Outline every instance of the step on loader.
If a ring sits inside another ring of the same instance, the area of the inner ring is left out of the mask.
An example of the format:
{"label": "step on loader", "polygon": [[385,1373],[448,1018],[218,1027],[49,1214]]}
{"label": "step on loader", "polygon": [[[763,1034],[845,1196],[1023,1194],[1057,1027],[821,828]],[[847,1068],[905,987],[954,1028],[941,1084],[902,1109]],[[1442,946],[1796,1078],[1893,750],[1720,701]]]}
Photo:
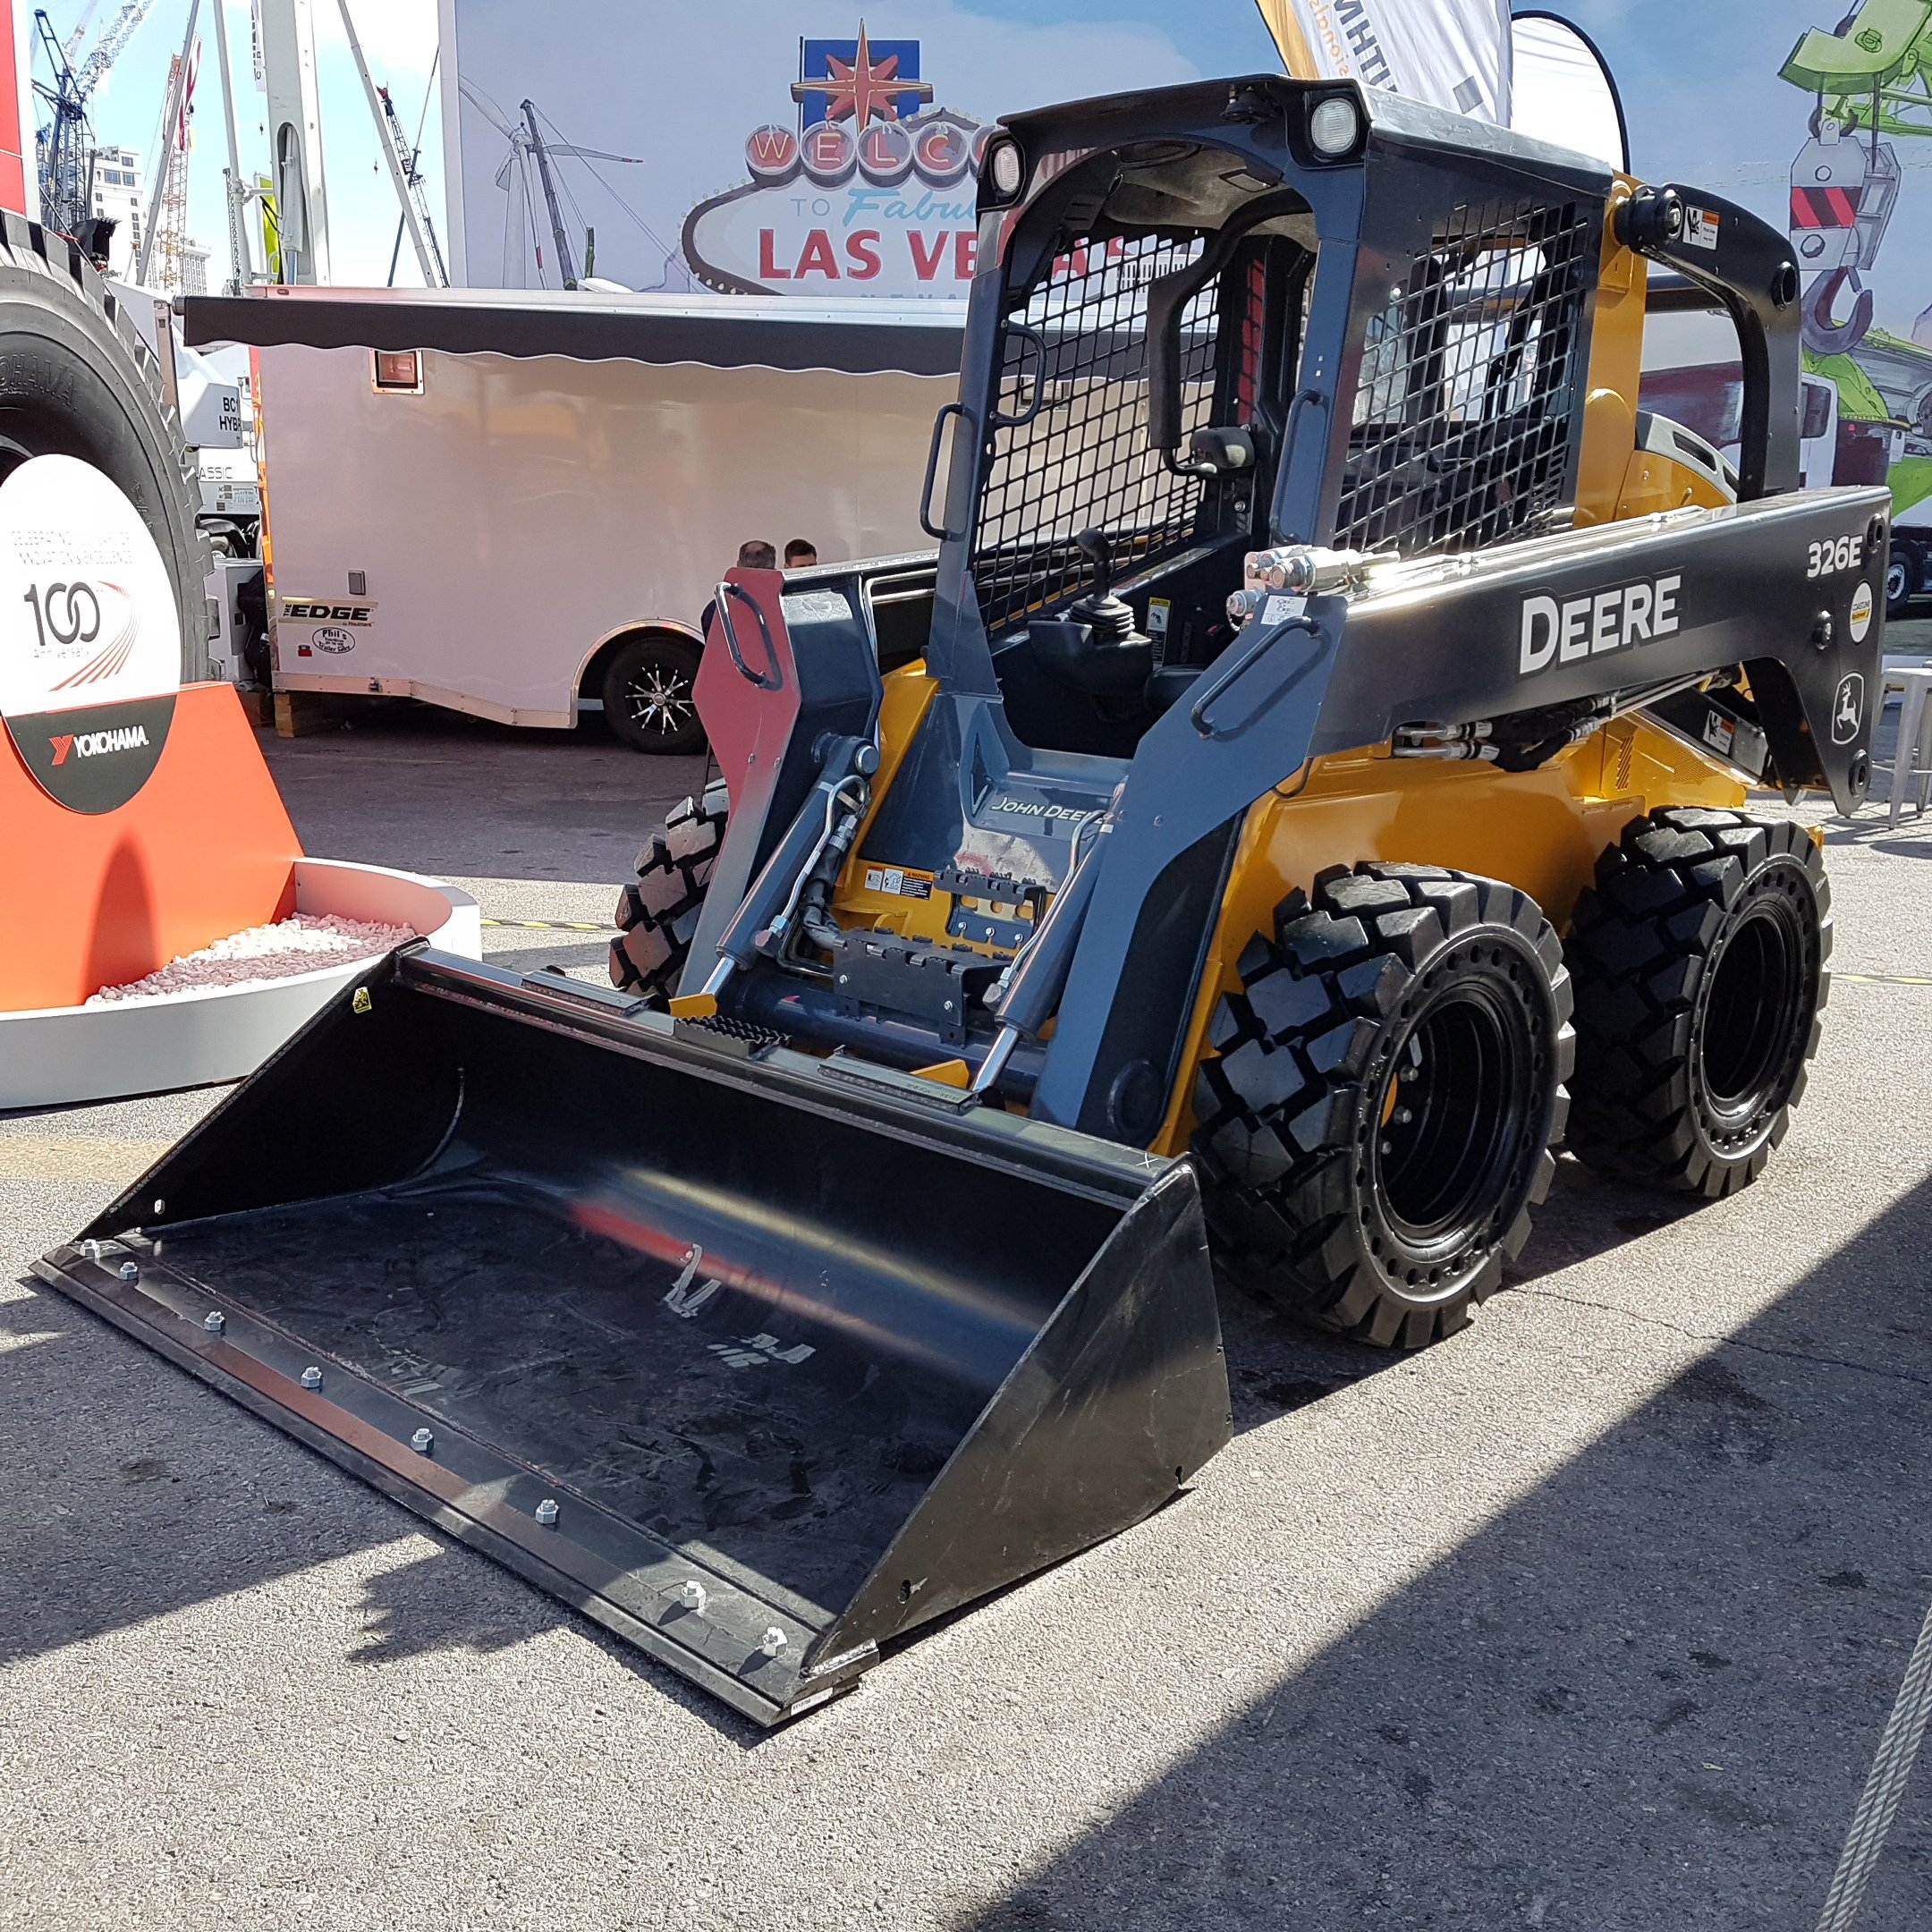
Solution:
{"label": "step on loader", "polygon": [[[935,552],[796,573],[734,570],[719,589],[697,693],[721,777],[648,843],[621,901],[610,988],[403,950],[310,1027],[43,1269],[46,1277],[278,1424],[767,1723],[845,1690],[893,1638],[1131,1525],[1167,1502],[1224,1443],[1231,1425],[1210,1261],[1312,1322],[1369,1343],[1418,1347],[1461,1329],[1523,1245],[1560,1147],[1630,1180],[1716,1198],[1754,1179],[1784,1131],[1816,1041],[1831,934],[1817,838],[1747,791],[1863,795],[1877,681],[1887,498],[1880,488],[1799,489],[1797,276],[1783,237],[1742,209],[1384,93],[1262,76],[1091,101],[1013,117],[987,146],[960,394],[936,422],[922,507]],[[1742,380],[1735,457],[1640,406],[1647,277],[1659,265],[1734,322]]]}

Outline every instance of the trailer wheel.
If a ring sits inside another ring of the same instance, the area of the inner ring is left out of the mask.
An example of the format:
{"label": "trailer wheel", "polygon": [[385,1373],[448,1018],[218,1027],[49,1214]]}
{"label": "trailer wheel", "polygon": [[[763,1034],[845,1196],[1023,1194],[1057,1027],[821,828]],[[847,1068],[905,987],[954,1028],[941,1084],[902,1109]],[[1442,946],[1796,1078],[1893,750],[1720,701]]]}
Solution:
{"label": "trailer wheel", "polygon": [[681,979],[728,820],[729,802],[725,782],[719,778],[708,786],[701,800],[686,799],[669,814],[664,826],[650,835],[637,856],[637,880],[621,889],[614,914],[621,933],[610,945],[610,977],[614,986],[645,996],[656,1010],[665,1010]]}
{"label": "trailer wheel", "polygon": [[106,475],[131,502],[157,543],[175,590],[182,642],[182,677],[191,682],[208,676],[208,546],[197,530],[198,500],[177,423],[164,409],[159,366],[106,284],[72,243],[7,212],[0,212],[0,479],[34,456],[62,453],[88,462]]}
{"label": "trailer wheel", "polygon": [[1577,986],[1578,1055],[1570,1143],[1586,1164],[1619,1177],[1718,1199],[1755,1180],[1784,1135],[1818,1038],[1832,939],[1828,886],[1819,850],[1802,826],[1716,809],[1661,809],[1633,822],[1599,862],[1596,888],[1581,894],[1567,952]]}
{"label": "trailer wheel", "polygon": [[603,690],[606,719],[616,735],[635,750],[667,754],[691,754],[704,750],[706,740],[694,699],[694,686],[701,657],[701,648],[689,639],[665,632],[648,632],[625,640],[614,653],[604,673]]}
{"label": "trailer wheel", "polygon": [[1556,936],[1532,898],[1505,884],[1424,866],[1377,863],[1323,874],[1310,900],[1296,891],[1277,909],[1275,935],[1257,935],[1237,964],[1242,988],[1220,1001],[1195,1088],[1195,1150],[1206,1170],[1208,1212],[1217,1258],[1231,1275],[1316,1324],[1377,1344],[1416,1347],[1463,1327],[1529,1236],[1530,1209],[1546,1191],[1568,1104],[1563,1087],[1573,1053],[1569,979]]}
{"label": "trailer wheel", "polygon": [[1917,588],[1918,559],[1912,552],[1894,544],[1889,550],[1885,582],[1887,618],[1894,621],[1906,615]]}

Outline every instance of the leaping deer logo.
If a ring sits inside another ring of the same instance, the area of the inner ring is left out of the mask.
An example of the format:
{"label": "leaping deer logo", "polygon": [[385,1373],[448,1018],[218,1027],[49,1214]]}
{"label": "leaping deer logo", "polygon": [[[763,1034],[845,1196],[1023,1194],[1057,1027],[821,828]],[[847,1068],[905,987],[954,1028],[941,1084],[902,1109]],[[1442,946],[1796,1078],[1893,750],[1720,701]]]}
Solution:
{"label": "leaping deer logo", "polygon": [[1838,743],[1848,742],[1859,733],[1862,721],[1863,681],[1860,675],[1852,673],[1842,680],[1835,695],[1832,724],[1833,741]]}

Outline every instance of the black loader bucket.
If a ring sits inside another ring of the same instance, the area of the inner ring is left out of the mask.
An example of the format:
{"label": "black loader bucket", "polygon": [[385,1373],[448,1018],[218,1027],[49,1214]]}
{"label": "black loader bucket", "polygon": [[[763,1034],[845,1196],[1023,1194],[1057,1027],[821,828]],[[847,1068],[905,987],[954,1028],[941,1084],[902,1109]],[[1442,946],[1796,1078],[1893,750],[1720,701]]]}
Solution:
{"label": "black loader bucket", "polygon": [[411,948],[324,1013],[76,1241],[38,1264],[42,1277],[445,1529],[492,1555],[764,1723],[779,1721],[849,1686],[887,1639],[1104,1538],[1158,1508],[1228,1438],[1228,1393],[1196,1183],[1191,1169],[993,1110],[958,1113],[951,1089],[916,1100],[783,1047],[731,1054],[616,997]]}

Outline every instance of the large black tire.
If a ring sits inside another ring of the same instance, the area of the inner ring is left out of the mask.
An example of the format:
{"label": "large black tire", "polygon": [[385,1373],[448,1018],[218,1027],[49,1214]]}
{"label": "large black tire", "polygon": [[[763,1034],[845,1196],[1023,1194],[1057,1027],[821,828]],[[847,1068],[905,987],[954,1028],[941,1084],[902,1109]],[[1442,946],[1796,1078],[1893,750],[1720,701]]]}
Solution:
{"label": "large black tire", "polygon": [[671,632],[647,632],[630,638],[618,647],[606,668],[602,686],[606,721],[617,738],[635,750],[654,753],[688,755],[703,751],[707,740],[694,699],[694,686],[701,658],[701,648],[691,639]]}
{"label": "large black tire", "polygon": [[0,213],[0,480],[34,455],[66,454],[89,462],[106,475],[134,504],[160,551],[176,593],[184,682],[208,677],[208,546],[198,531],[192,461],[164,402],[159,366],[106,284],[75,246],[10,213]]}
{"label": "large black tire", "polygon": [[1222,998],[1197,1080],[1195,1150],[1205,1171],[1207,1208],[1217,1260],[1233,1277],[1318,1326],[1381,1345],[1419,1346],[1463,1327],[1530,1234],[1530,1208],[1546,1193],[1567,1106],[1563,1086],[1572,1059],[1569,982],[1556,936],[1531,897],[1506,884],[1423,866],[1382,863],[1323,874],[1310,900],[1297,891],[1277,911],[1275,935],[1257,935],[1237,963],[1242,989]]}
{"label": "large black tire", "polygon": [[1618,1177],[1718,1199],[1755,1180],[1785,1132],[1818,1038],[1832,939],[1828,889],[1819,850],[1802,826],[1722,809],[1674,809],[1635,820],[1599,862],[1596,888],[1580,895],[1567,953],[1577,987],[1578,1056],[1569,1144],[1586,1164]]}
{"label": "large black tire", "polygon": [[664,826],[651,834],[637,855],[637,880],[621,889],[614,916],[621,931],[610,946],[610,977],[614,987],[643,995],[657,1011],[665,1010],[682,977],[728,820],[729,806],[725,782],[717,778],[708,787],[701,800],[686,799],[669,814]]}

